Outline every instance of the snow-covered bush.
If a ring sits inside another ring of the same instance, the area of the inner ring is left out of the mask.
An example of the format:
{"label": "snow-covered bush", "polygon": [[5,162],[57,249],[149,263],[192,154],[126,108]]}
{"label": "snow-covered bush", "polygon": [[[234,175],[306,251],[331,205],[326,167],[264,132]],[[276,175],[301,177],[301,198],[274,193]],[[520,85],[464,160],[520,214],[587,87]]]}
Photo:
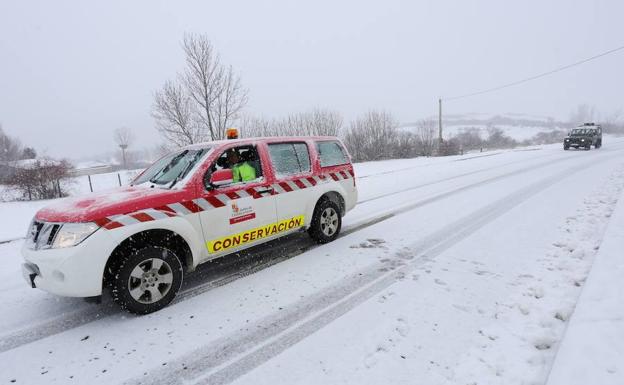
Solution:
{"label": "snow-covered bush", "polygon": [[25,162],[17,167],[10,184],[21,193],[23,199],[33,200],[40,199],[48,199],[66,196],[67,192],[61,182],[68,180],[70,171],[72,167],[67,161],[57,161],[49,159],[37,159]]}

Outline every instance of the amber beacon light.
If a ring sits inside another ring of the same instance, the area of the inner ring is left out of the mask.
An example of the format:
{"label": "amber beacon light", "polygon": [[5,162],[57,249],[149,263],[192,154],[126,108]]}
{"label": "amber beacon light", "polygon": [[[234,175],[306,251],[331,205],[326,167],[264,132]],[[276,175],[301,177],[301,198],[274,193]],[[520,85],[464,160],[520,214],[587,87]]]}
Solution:
{"label": "amber beacon light", "polygon": [[238,139],[239,135],[238,130],[235,128],[230,128],[226,129],[226,138],[229,139]]}

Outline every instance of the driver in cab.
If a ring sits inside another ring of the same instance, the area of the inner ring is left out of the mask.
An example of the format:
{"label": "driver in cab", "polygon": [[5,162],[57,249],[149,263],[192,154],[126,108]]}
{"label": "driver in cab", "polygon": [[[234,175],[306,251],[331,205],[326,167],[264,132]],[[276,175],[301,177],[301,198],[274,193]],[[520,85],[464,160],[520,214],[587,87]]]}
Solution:
{"label": "driver in cab", "polygon": [[232,171],[234,183],[241,182],[245,182],[250,181],[256,179],[256,172],[255,168],[246,161],[241,161],[240,156],[236,150],[233,149],[228,152],[227,157],[228,163]]}

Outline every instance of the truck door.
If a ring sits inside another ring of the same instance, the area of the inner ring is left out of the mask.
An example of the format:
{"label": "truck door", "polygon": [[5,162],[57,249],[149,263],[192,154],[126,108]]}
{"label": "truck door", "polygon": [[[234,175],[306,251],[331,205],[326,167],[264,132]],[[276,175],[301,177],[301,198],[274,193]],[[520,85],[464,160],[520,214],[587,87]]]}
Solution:
{"label": "truck door", "polygon": [[276,199],[278,220],[283,221],[294,219],[303,224],[309,219],[302,217],[305,213],[307,205],[314,195],[313,188],[317,182],[313,180],[308,146],[306,142],[286,142],[282,143],[272,143],[268,144],[268,151],[276,181],[274,185],[277,194]]}
{"label": "truck door", "polygon": [[[205,209],[199,214],[208,253],[208,260],[263,242],[273,235],[265,229],[276,222],[276,204],[270,182],[265,176],[264,167],[256,145],[245,145],[232,147],[225,150],[209,168],[204,178],[204,190],[200,198],[194,201]],[[231,184],[215,188],[209,187],[210,174],[217,170],[225,168],[236,168],[240,168],[234,172],[235,178]],[[236,174],[240,177],[236,180]]]}

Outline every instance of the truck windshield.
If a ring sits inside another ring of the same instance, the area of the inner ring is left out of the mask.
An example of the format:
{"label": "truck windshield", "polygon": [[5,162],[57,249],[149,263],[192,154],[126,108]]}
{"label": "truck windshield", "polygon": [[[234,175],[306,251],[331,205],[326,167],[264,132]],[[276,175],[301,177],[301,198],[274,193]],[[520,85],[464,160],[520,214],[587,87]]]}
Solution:
{"label": "truck windshield", "polygon": [[571,131],[571,135],[588,135],[592,134],[592,129],[585,129],[580,128],[576,129],[572,129]]}
{"label": "truck windshield", "polygon": [[199,149],[188,149],[165,156],[156,162],[151,166],[138,178],[131,184],[137,185],[148,181],[156,185],[168,186],[169,188],[173,187],[176,183],[184,178],[205,154],[209,152],[210,148],[203,148]]}

